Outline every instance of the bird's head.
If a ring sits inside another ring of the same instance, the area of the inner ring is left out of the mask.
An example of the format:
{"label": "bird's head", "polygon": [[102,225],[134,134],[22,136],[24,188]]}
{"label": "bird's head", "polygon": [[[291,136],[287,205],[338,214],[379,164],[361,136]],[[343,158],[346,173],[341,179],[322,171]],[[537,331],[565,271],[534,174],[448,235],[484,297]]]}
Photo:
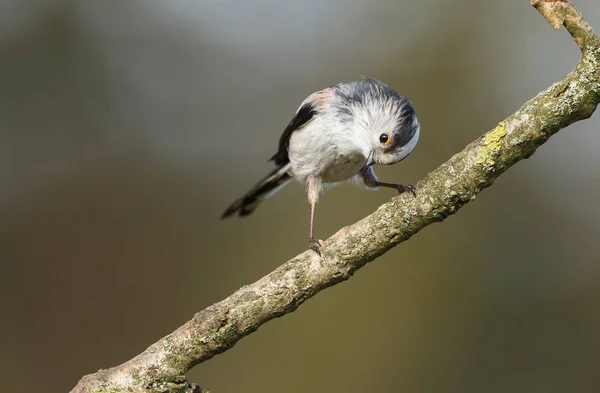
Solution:
{"label": "bird's head", "polygon": [[395,164],[409,155],[414,148],[419,138],[420,126],[413,106],[409,100],[384,83],[372,78],[368,78],[364,81],[341,84],[334,87],[339,98],[339,114],[360,137],[365,150],[365,154],[369,157],[368,165],[376,164],[381,165]]}

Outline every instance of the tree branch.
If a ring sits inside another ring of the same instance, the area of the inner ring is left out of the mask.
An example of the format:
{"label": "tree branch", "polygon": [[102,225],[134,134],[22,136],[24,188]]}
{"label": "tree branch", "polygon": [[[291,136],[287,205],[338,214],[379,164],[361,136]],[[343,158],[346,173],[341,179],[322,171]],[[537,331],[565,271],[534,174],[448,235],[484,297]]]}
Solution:
{"label": "tree branch", "polygon": [[582,50],[581,63],[563,80],[554,84],[531,100],[493,129],[479,138],[428,175],[417,184],[417,198],[404,194],[394,198],[360,221],[339,231],[325,242],[320,259],[312,250],[298,255],[255,283],[243,287],[227,298],[201,311],[181,327],[152,345],[142,353],[122,365],[85,376],[70,393],[99,392],[203,392],[201,388],[187,381],[184,374],[194,366],[230,348],[239,340],[254,331],[265,322],[293,311],[306,300],[324,289],[347,279],[358,269],[407,239],[426,226],[443,220],[473,199],[502,173],[522,159],[530,157],[552,135],[576,121],[590,117],[600,101],[600,39],[568,0],[532,0],[532,5],[557,29],[563,24]]}

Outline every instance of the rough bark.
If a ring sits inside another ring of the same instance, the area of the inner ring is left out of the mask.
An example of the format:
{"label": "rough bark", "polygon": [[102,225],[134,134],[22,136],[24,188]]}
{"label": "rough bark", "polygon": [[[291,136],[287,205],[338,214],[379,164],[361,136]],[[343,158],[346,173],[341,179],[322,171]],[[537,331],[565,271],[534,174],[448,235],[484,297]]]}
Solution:
{"label": "rough bark", "polygon": [[344,228],[325,241],[321,258],[311,250],[298,255],[255,283],[243,287],[227,298],[199,312],[189,321],[126,363],[83,377],[71,393],[104,392],[203,392],[201,388],[187,381],[184,374],[194,366],[232,347],[238,340],[251,333],[267,321],[293,311],[306,300],[326,288],[349,278],[358,269],[407,239],[426,226],[444,219],[475,198],[482,189],[490,186],[497,177],[521,159],[528,158],[552,135],[576,121],[590,117],[600,101],[600,40],[568,0],[532,0],[532,4],[556,30],[564,25],[582,51],[582,57],[577,67],[563,80],[554,84],[521,107],[518,111],[499,123],[494,129],[481,136],[418,183],[416,199],[406,193],[387,202],[370,215],[356,223]]}

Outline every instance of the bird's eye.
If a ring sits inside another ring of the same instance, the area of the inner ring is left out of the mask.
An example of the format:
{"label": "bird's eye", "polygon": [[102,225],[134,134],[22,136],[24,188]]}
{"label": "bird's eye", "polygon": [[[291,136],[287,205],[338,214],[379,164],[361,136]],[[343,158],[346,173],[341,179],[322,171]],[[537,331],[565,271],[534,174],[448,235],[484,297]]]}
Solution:
{"label": "bird's eye", "polygon": [[386,145],[390,143],[391,141],[391,140],[387,134],[381,134],[379,139],[382,144],[386,144]]}

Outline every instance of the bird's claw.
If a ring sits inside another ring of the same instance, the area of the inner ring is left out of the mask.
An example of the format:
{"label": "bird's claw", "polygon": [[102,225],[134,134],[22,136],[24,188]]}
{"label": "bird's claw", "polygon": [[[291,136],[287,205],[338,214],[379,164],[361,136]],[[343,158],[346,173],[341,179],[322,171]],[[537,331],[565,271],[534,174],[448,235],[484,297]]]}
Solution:
{"label": "bird's claw", "polygon": [[324,245],[324,243],[323,241],[319,239],[311,238],[309,241],[309,248],[314,251],[320,256],[321,256],[321,249]]}
{"label": "bird's claw", "polygon": [[415,198],[416,196],[416,189],[413,185],[409,184],[405,186],[400,184],[399,183],[397,187],[399,194],[405,193],[404,192],[408,191],[412,193]]}

